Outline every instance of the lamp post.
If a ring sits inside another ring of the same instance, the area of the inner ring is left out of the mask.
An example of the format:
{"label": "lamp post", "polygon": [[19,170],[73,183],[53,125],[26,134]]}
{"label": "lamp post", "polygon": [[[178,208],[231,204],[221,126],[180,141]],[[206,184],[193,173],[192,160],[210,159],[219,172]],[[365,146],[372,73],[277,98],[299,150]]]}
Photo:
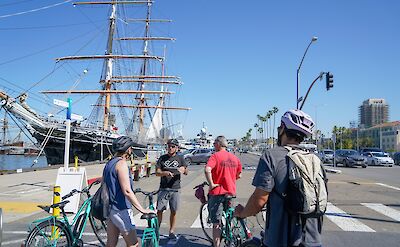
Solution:
{"label": "lamp post", "polygon": [[296,109],[299,109],[299,82],[299,74],[302,64],[307,53],[309,48],[313,42],[317,41],[318,37],[314,36],[311,40],[306,49],[300,63],[298,68],[297,71],[297,86],[296,103]]}

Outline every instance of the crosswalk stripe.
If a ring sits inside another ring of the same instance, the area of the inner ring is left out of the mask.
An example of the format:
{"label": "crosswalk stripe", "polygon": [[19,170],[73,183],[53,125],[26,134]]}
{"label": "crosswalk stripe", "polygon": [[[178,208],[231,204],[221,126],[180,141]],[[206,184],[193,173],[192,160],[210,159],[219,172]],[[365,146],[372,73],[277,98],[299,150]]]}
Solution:
{"label": "crosswalk stripe", "polygon": [[200,215],[197,215],[197,217],[193,223],[190,228],[201,228]]}
{"label": "crosswalk stripe", "polygon": [[375,183],[378,185],[389,188],[400,191],[400,188],[393,186],[381,183]]}
{"label": "crosswalk stripe", "polygon": [[328,203],[327,208],[326,214],[325,214],[328,219],[334,223],[343,230],[345,231],[364,232],[374,232],[376,231],[372,229],[358,220],[352,217],[348,214],[339,208],[335,206],[331,203]]}
{"label": "crosswalk stripe", "polygon": [[378,203],[361,203],[361,205],[365,206],[388,217],[400,222],[400,211],[398,211],[382,204]]}

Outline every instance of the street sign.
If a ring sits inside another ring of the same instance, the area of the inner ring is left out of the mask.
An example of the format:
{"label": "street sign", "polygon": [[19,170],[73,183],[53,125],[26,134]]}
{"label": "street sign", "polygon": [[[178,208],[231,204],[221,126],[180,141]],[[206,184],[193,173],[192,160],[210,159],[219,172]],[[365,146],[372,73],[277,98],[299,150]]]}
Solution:
{"label": "street sign", "polygon": [[68,102],[60,100],[54,99],[53,98],[53,103],[56,105],[63,107],[67,107],[66,108],[69,106]]}
{"label": "street sign", "polygon": [[71,115],[71,119],[81,121],[85,120],[84,119],[84,117],[79,115],[75,114],[72,113]]}

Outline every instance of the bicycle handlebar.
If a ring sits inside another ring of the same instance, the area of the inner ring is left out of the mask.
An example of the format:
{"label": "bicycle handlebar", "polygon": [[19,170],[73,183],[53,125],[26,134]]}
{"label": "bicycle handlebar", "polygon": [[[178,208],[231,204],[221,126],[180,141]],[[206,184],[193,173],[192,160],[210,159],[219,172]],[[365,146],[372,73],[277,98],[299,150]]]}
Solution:
{"label": "bicycle handlebar", "polygon": [[95,181],[88,186],[83,189],[81,190],[83,191],[76,190],[78,189],[74,189],[69,193],[67,194],[62,197],[62,200],[64,200],[76,194],[77,193],[89,193],[90,190],[93,185],[96,185],[100,183],[100,180],[97,180]]}
{"label": "bicycle handlebar", "polygon": [[151,195],[155,195],[158,194],[159,190],[149,192],[143,191],[142,192],[141,188],[138,188],[133,191],[136,195],[136,193],[141,193],[147,196]]}
{"label": "bicycle handlebar", "polygon": [[193,188],[194,189],[196,189],[200,187],[209,186],[208,182],[203,182],[203,183],[198,185]]}

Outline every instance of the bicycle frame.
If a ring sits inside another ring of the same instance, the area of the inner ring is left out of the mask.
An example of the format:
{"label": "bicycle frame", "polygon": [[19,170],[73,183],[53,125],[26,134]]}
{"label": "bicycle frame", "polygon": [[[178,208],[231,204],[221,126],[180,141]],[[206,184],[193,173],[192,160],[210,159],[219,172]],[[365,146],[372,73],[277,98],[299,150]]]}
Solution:
{"label": "bicycle frame", "polygon": [[[56,221],[57,220],[64,224],[67,230],[72,238],[74,245],[81,239],[89,218],[91,207],[91,196],[84,201],[82,205],[78,210],[77,214],[73,217],[72,223],[70,223],[66,214],[62,208],[62,218],[57,217],[55,216],[51,216],[36,220],[32,222],[28,228],[30,233],[33,228],[37,228],[40,223],[47,221],[52,221],[54,226]],[[57,236],[58,231],[55,226],[51,234],[51,239],[56,239],[60,236]],[[75,226],[79,228],[77,228],[73,229],[79,218],[83,214],[85,215],[83,221],[81,221],[83,225]],[[78,232],[74,232],[75,229],[79,230]]]}
{"label": "bicycle frame", "polygon": [[[159,231],[158,233],[159,226],[158,219],[159,218],[155,217],[153,218],[147,219],[148,227],[144,229],[144,230],[141,242],[143,247],[148,241],[152,242],[154,247],[158,247],[159,245]],[[149,198],[149,209],[154,210],[155,210],[154,202],[153,201],[153,197],[156,193],[150,193],[146,195],[145,196]],[[140,192],[144,194],[141,190],[136,192]]]}

